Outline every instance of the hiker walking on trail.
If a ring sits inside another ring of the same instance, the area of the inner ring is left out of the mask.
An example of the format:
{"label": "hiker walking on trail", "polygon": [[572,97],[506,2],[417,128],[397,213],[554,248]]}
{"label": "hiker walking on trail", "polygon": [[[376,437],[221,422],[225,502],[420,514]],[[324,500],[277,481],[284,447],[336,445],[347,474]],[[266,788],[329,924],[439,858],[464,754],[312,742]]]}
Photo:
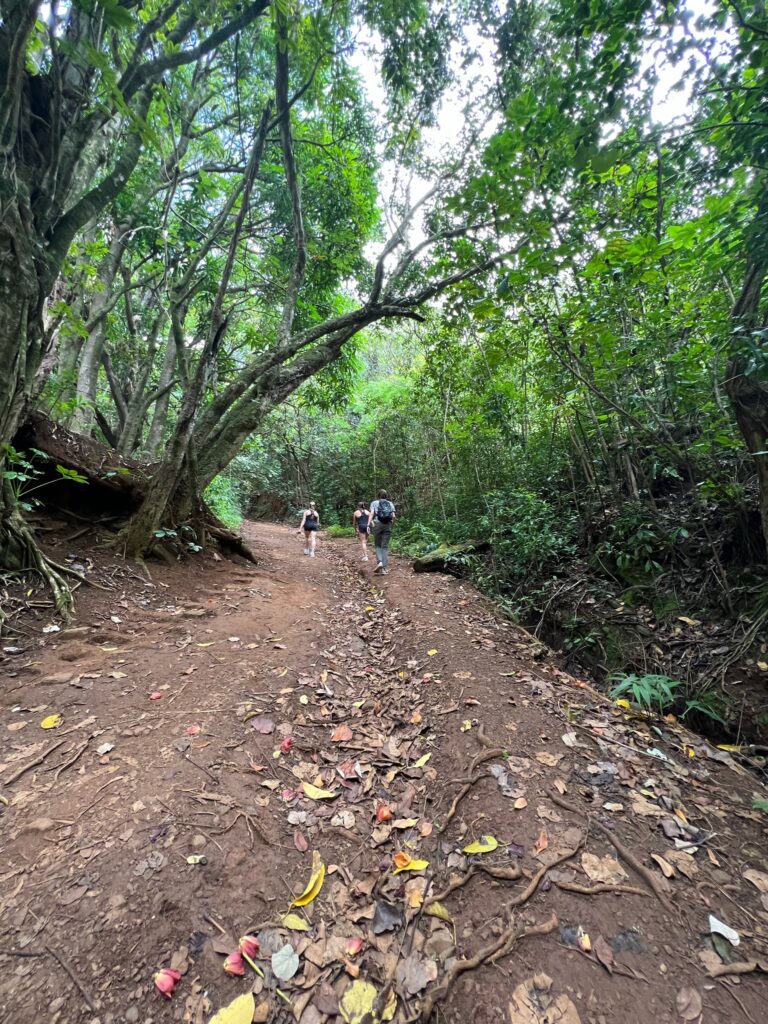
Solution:
{"label": "hiker walking on trail", "polygon": [[317,532],[320,524],[320,518],[314,502],[310,500],[309,507],[303,511],[303,517],[297,534],[300,535],[302,531],[304,532],[305,542],[304,554],[315,558]]}
{"label": "hiker walking on trail", "polygon": [[388,499],[386,490],[381,489],[378,493],[378,498],[371,503],[370,510],[373,517],[373,531],[375,542],[375,549],[378,563],[374,572],[385,576],[388,571],[388,550],[394,521],[396,517],[395,505]]}
{"label": "hiker walking on trail", "polygon": [[361,544],[363,561],[368,561],[368,536],[371,531],[371,513],[364,502],[359,502],[357,508],[353,514],[353,525],[355,528]]}

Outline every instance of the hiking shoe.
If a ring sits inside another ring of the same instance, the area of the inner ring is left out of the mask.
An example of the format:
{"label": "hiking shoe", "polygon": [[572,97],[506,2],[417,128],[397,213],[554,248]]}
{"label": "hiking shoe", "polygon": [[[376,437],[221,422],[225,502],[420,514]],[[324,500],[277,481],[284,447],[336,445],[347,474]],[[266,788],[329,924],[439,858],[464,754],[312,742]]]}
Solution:
{"label": "hiking shoe", "polygon": [[375,568],[374,571],[376,573],[381,573],[383,569],[384,568],[382,563],[380,561]]}
{"label": "hiking shoe", "polygon": [[310,553],[310,557],[315,557],[315,552],[314,550],[310,550],[309,555]]}
{"label": "hiking shoe", "polygon": [[308,555],[307,556],[310,554],[310,550],[307,548],[305,548],[304,551],[304,555]]}
{"label": "hiking shoe", "polygon": [[369,559],[367,555],[365,556],[363,556],[361,560],[365,562],[369,561]]}
{"label": "hiking shoe", "polygon": [[384,576],[388,575],[388,571],[386,568],[382,568],[380,574],[380,575]]}

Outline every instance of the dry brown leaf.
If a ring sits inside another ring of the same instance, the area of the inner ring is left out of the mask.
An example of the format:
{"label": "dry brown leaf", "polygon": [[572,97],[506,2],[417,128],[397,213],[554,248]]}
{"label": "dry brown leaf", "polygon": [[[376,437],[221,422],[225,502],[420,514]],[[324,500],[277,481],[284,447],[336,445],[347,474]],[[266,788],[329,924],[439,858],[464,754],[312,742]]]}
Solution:
{"label": "dry brown leaf", "polygon": [[581,861],[582,867],[590,880],[610,884],[617,884],[625,881],[628,877],[614,856],[609,854],[599,857],[586,851],[582,855]]}
{"label": "dry brown leaf", "polygon": [[565,993],[555,997],[551,993],[552,979],[544,974],[539,974],[518,985],[515,989],[508,1007],[510,1024],[582,1024],[576,1006]]}
{"label": "dry brown leaf", "polygon": [[553,754],[547,751],[541,751],[536,753],[535,758],[540,764],[551,767],[556,767],[563,758],[564,754]]}
{"label": "dry brown leaf", "polygon": [[353,735],[352,731],[347,725],[342,724],[335,729],[331,737],[331,742],[346,742],[352,739]]}
{"label": "dry brown leaf", "polygon": [[679,1014],[684,1021],[693,1021],[698,1020],[702,1013],[702,1000],[698,990],[690,986],[686,986],[679,990],[676,997],[676,1007]]}
{"label": "dry brown leaf", "polygon": [[631,804],[632,810],[635,814],[646,817],[665,817],[665,811],[655,803],[653,803],[640,794],[636,792],[631,795]]}
{"label": "dry brown leaf", "polygon": [[691,880],[698,872],[698,865],[692,855],[683,851],[675,850],[669,850],[666,855],[666,859],[682,874]]}
{"label": "dry brown leaf", "polygon": [[666,878],[670,878],[674,877],[675,873],[674,867],[660,855],[653,853],[651,855],[652,860],[657,864]]}
{"label": "dry brown leaf", "polygon": [[614,954],[612,948],[600,934],[592,945],[592,952],[602,965],[607,969],[609,973],[613,973]]}
{"label": "dry brown leaf", "polygon": [[749,868],[743,872],[743,877],[758,889],[759,893],[768,893],[768,874],[755,869]]}
{"label": "dry brown leaf", "polygon": [[549,844],[548,837],[546,830],[542,829],[534,846],[534,852],[538,854],[546,850]]}

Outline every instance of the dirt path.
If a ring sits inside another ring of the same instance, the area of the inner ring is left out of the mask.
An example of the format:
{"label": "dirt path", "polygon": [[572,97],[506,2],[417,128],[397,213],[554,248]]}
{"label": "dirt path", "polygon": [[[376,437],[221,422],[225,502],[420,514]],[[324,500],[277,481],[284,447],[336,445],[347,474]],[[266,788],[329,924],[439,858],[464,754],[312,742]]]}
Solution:
{"label": "dirt path", "polygon": [[[434,1019],[452,1024],[597,1024],[696,1021],[760,1022],[765,1019],[766,974],[709,978],[726,961],[768,958],[768,818],[752,807],[753,796],[766,796],[743,768],[670,722],[650,729],[559,670],[535,640],[496,618],[474,590],[449,578],[415,576],[397,560],[385,581],[362,568],[352,542],[324,543],[316,559],[307,559],[289,528],[259,525],[248,536],[264,562],[257,568],[210,562],[196,570],[154,569],[152,586],[95,555],[94,577],[113,589],[81,591],[76,628],[44,635],[45,618],[7,644],[1,710],[0,1020],[21,1024],[110,1024],[180,1020],[201,1024],[236,996],[255,988],[256,1020],[292,1020],[294,1014],[274,992],[271,953],[284,974],[298,969],[279,985],[304,1024],[339,1020],[372,1021],[346,1004],[354,978],[370,981],[380,996],[377,1012],[397,996],[396,1021],[415,1020],[434,1001]],[[262,979],[228,977],[222,959],[248,930],[259,933]],[[327,868],[318,898],[296,908],[309,930],[291,932],[280,921],[310,879],[314,850]],[[152,973],[167,966],[184,974],[170,1003],[155,990]],[[710,913],[740,933],[739,948],[710,935]],[[394,873],[395,853],[429,862],[425,870]],[[463,847],[488,835],[499,845],[474,856]],[[39,723],[57,713],[64,721],[44,732]]]}

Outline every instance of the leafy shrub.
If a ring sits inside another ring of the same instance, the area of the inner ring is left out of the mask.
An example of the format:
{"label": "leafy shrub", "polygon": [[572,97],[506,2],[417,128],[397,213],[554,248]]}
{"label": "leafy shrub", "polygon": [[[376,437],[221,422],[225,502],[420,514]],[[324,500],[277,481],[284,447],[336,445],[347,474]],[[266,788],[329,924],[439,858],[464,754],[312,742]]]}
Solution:
{"label": "leafy shrub", "polygon": [[617,674],[611,677],[615,684],[611,691],[611,698],[617,699],[631,693],[635,703],[644,710],[648,712],[655,711],[661,715],[673,706],[675,699],[675,690],[682,685],[679,681],[675,681],[664,675],[655,675],[651,674],[640,676],[633,674]]}
{"label": "leafy shrub", "polygon": [[351,538],[355,536],[355,527],[332,524],[325,531],[327,535],[333,538]]}
{"label": "leafy shrub", "polygon": [[216,477],[207,488],[204,495],[206,501],[214,513],[226,525],[232,529],[237,529],[243,521],[243,510],[242,497],[237,482],[227,475],[223,474]]}
{"label": "leafy shrub", "polygon": [[[508,492],[494,492],[486,497],[486,513],[480,518],[479,525],[484,537],[491,541],[497,569],[509,580],[524,578],[546,571],[561,564],[565,556],[573,555],[573,519],[565,516],[544,499],[528,491],[515,490]],[[505,562],[503,568],[498,564],[501,559]]]}

